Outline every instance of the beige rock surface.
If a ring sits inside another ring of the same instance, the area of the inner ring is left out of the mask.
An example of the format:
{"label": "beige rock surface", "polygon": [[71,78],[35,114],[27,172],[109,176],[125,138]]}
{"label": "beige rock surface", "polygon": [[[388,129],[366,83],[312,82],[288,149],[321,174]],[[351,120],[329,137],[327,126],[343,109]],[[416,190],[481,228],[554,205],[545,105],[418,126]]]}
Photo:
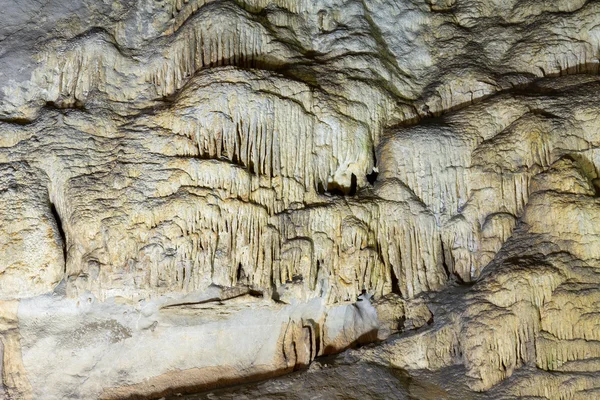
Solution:
{"label": "beige rock surface", "polygon": [[[153,0],[0,2],[5,10],[0,19],[0,397],[12,399],[156,398],[269,378],[307,367],[321,372],[319,358],[370,342],[385,341],[350,353],[337,371],[313,375],[341,397],[352,392],[338,383],[345,378],[357,383],[353,396],[364,392],[357,375],[373,373],[364,385],[383,398],[414,396],[592,398],[600,392],[600,204],[598,199],[600,154],[599,58],[600,40],[600,2],[586,0],[543,2],[524,0]],[[250,386],[244,396],[278,395],[266,386]],[[303,398],[294,378],[280,384]]]}

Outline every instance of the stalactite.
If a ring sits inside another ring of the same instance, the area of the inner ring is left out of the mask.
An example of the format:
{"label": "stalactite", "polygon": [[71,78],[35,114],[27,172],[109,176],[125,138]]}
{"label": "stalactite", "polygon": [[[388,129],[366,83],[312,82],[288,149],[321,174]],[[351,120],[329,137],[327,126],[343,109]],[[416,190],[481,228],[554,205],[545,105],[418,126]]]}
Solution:
{"label": "stalactite", "polygon": [[[320,186],[326,188],[334,183],[348,191],[351,187],[352,174],[357,177],[359,188],[366,185],[366,174],[373,169],[373,157],[366,150],[373,146],[370,132],[361,125],[329,109],[317,105],[317,99],[304,96],[310,90],[304,85],[294,83],[295,92],[285,90],[280,94],[275,86],[260,84],[258,94],[253,93],[247,84],[235,84],[235,97],[231,93],[232,83],[213,83],[206,88],[203,84],[211,75],[201,77],[191,89],[186,90],[181,99],[182,106],[173,113],[165,113],[157,116],[156,122],[178,134],[185,135],[197,143],[199,152],[204,158],[225,158],[246,168],[252,173],[270,178],[282,177],[296,180],[302,184],[306,193],[316,192]],[[252,79],[264,75],[230,70],[231,81],[239,81],[245,77]],[[286,151],[293,148],[293,152]]]}

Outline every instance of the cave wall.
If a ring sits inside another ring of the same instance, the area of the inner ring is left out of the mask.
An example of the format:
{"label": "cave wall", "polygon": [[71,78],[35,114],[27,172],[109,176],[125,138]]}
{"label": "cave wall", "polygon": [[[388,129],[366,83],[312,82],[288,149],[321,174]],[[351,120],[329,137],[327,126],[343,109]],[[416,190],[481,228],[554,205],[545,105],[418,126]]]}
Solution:
{"label": "cave wall", "polygon": [[388,339],[384,344],[364,353],[364,359],[392,368],[435,370],[461,364],[471,391],[492,391],[522,368],[507,395],[555,398],[591,398],[600,391],[599,225],[598,174],[600,137],[599,72],[600,5],[597,1],[459,0],[120,0],[111,2],[49,0],[7,4],[0,18],[0,323],[1,395],[11,399],[106,398],[149,398],[272,377],[308,366],[314,358],[364,343]]}

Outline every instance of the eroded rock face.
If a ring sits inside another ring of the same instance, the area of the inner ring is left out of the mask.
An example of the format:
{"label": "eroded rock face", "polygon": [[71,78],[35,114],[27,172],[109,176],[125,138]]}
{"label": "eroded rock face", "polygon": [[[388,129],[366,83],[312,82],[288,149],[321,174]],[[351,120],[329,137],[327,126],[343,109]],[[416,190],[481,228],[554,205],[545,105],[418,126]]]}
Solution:
{"label": "eroded rock face", "polygon": [[[352,363],[376,363],[402,381],[415,370],[451,371],[463,390],[499,396],[540,396],[548,398],[593,398],[600,390],[600,312],[598,296],[598,174],[600,137],[598,64],[600,3],[581,1],[550,2],[475,0],[180,0],[56,1],[8,4],[0,20],[0,346],[2,381],[0,395],[9,398],[153,398],[272,377],[309,366],[315,358],[379,340],[386,343],[360,351]],[[405,384],[398,384],[398,399],[411,393]],[[344,375],[324,374],[326,380]]]}

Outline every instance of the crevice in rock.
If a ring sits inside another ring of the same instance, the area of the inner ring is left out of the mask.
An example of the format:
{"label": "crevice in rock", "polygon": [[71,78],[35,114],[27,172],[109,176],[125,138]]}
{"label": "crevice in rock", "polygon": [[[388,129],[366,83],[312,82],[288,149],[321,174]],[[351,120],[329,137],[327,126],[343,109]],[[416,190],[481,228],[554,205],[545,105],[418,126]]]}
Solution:
{"label": "crevice in rock", "polygon": [[357,189],[357,178],[355,174],[351,174],[351,185],[348,194],[349,196],[353,196],[356,195]]}
{"label": "crevice in rock", "polygon": [[12,117],[10,118],[0,118],[0,123],[15,124],[13,125],[25,126],[30,124],[35,121],[25,118],[16,117]]}
{"label": "crevice in rock", "polygon": [[377,180],[379,173],[376,169],[373,169],[371,173],[366,175],[367,179],[367,180],[371,186],[374,186]]}
{"label": "crevice in rock", "polygon": [[441,236],[440,238],[441,252],[442,261],[442,265],[444,270],[449,278],[453,275],[447,263],[446,258],[446,250],[444,244],[443,238]]}
{"label": "crevice in rock", "polygon": [[378,165],[378,161],[376,151],[374,147],[373,147],[372,151],[373,161],[373,165],[374,165],[371,173],[367,174],[366,176],[368,183],[372,186],[374,186],[377,180],[379,174]]}
{"label": "crevice in rock", "polygon": [[65,267],[66,269],[67,251],[67,242],[63,224],[59,214],[54,204],[50,201],[50,210],[53,217],[56,223],[57,231],[59,235],[61,243],[64,261],[65,263]]}
{"label": "crevice in rock", "polygon": [[239,263],[238,266],[236,280],[238,283],[246,280],[246,275],[243,268],[242,263]]}
{"label": "crevice in rock", "polygon": [[321,183],[319,183],[319,193],[323,194],[327,193],[334,196],[355,196],[357,192],[357,179],[356,175],[352,173],[351,178],[350,186],[347,187],[338,183],[334,181],[328,182],[327,188],[326,192],[321,193],[322,189]]}
{"label": "crevice in rock", "polygon": [[402,296],[402,293],[401,293],[399,281],[393,269],[392,269],[390,273],[391,279],[391,287],[392,285],[391,293],[393,293]]}

